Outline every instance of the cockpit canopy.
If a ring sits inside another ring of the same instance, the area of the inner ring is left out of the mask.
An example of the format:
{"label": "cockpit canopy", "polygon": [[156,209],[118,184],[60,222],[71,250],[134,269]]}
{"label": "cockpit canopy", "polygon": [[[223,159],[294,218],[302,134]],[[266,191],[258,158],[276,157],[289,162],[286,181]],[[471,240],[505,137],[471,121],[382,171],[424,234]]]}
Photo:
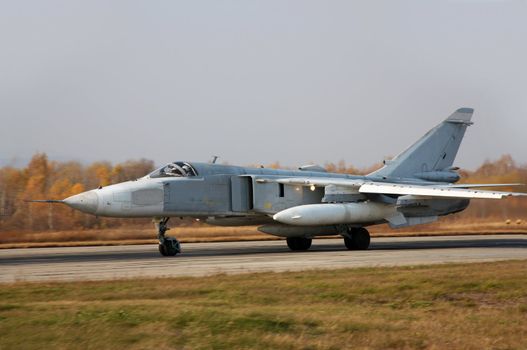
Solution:
{"label": "cockpit canopy", "polygon": [[174,177],[188,177],[197,176],[197,172],[189,163],[185,162],[174,162],[166,165],[154,171],[148,175],[151,178]]}

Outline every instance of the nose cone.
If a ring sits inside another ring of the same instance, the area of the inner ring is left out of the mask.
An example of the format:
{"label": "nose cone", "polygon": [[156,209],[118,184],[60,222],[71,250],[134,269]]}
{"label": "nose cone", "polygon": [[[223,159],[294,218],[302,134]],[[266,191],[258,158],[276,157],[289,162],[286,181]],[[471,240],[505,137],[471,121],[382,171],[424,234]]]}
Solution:
{"label": "nose cone", "polygon": [[98,197],[97,193],[93,190],[85,192],[66,198],[64,201],[65,204],[73,208],[85,213],[93,214],[97,211],[98,205]]}

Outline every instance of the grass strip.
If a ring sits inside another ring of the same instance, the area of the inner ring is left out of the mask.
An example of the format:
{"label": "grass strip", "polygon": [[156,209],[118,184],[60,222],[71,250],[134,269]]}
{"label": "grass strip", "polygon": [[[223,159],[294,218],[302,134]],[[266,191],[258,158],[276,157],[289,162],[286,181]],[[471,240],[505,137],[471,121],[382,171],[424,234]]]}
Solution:
{"label": "grass strip", "polygon": [[200,278],[177,278],[65,283],[18,283],[3,285],[0,291],[0,349],[97,349],[116,348],[139,349],[340,349],[451,348],[480,349],[485,348],[510,349],[527,347],[527,260],[489,263],[436,265],[413,267],[370,268],[278,273],[264,273],[228,276],[222,275]]}

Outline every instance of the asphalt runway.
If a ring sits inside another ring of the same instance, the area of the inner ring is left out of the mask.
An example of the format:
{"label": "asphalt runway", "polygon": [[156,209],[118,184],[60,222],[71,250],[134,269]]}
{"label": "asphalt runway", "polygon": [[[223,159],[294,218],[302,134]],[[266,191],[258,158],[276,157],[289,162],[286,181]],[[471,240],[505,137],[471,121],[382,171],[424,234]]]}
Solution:
{"label": "asphalt runway", "polygon": [[267,271],[294,271],[314,269],[432,264],[443,263],[493,261],[513,259],[527,259],[527,235],[484,235],[478,236],[407,237],[387,238],[374,238],[368,251],[350,251],[345,248],[342,239],[315,239],[311,249],[306,252],[290,252],[284,241],[226,242],[216,243],[182,243],[183,254],[173,257],[163,257],[159,255],[157,245],[145,245],[12,249],[0,250],[0,283],[8,283],[18,281],[61,281],[159,277],[200,276],[222,273],[230,274]]}

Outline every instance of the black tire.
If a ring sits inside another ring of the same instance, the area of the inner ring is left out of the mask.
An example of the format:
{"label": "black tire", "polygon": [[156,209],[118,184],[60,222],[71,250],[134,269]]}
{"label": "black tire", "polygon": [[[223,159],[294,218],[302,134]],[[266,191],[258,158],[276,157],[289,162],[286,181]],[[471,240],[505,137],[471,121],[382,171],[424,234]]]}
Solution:
{"label": "black tire", "polygon": [[175,256],[180,252],[179,243],[177,240],[171,237],[167,237],[166,239],[165,237],[165,247],[168,256]]}
{"label": "black tire", "polygon": [[352,238],[344,237],[344,242],[347,249],[352,250],[367,250],[369,246],[370,242],[370,234],[365,228],[362,227],[358,228],[353,228],[348,231]]}
{"label": "black tire", "polygon": [[312,239],[300,237],[288,237],[287,240],[287,244],[289,248],[293,251],[303,251],[307,250],[311,247],[312,241]]}
{"label": "black tire", "polygon": [[345,245],[348,250],[355,250],[354,245],[354,244],[351,238],[345,237],[344,236],[344,241]]}
{"label": "black tire", "polygon": [[166,252],[166,256],[173,256],[177,255],[178,251],[170,244],[166,244],[168,245],[165,245]]}
{"label": "black tire", "polygon": [[180,249],[179,242],[176,240],[172,238],[166,237],[163,244],[159,244],[159,250],[162,256],[174,256],[180,253]]}
{"label": "black tire", "polygon": [[166,247],[164,245],[160,244],[158,246],[159,251],[162,256],[168,256],[167,252],[166,251]]}

